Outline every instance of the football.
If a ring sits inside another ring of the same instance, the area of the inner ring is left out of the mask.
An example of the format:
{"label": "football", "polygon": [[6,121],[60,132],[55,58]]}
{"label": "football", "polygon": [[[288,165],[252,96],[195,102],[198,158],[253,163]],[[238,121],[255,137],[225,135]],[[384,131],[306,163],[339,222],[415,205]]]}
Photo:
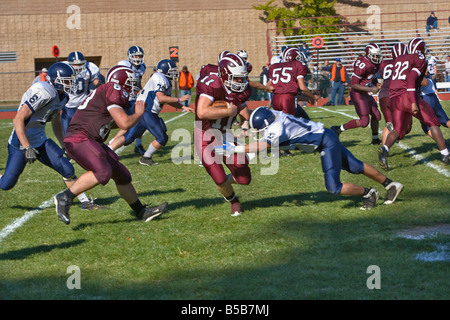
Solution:
{"label": "football", "polygon": [[228,103],[226,101],[220,100],[218,100],[213,102],[213,107],[216,108],[228,108]]}

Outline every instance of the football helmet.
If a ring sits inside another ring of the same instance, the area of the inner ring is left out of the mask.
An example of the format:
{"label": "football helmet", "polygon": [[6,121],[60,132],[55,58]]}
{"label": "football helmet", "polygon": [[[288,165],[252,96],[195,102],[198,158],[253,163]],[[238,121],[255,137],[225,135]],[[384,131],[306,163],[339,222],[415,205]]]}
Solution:
{"label": "football helmet", "polygon": [[237,52],[238,57],[239,55],[246,63],[248,60],[248,54],[245,50],[241,50]]}
{"label": "football helmet", "polygon": [[304,52],[301,52],[298,48],[292,47],[288,47],[288,48],[284,50],[282,58],[283,60],[283,62],[287,62],[296,60],[299,61],[306,63],[307,62],[307,58]]}
{"label": "football helmet", "polygon": [[262,106],[257,108],[251,113],[251,115],[249,121],[250,128],[259,133],[263,131],[271,124],[275,121],[276,117],[274,113],[267,107],[266,106]]}
{"label": "football helmet", "polygon": [[178,79],[179,75],[178,67],[177,67],[175,62],[169,59],[164,59],[160,61],[159,61],[156,67],[157,68],[157,72],[159,72],[163,74],[169,79],[174,80]]}
{"label": "football helmet", "polygon": [[406,54],[407,54],[407,47],[403,43],[399,42],[393,46],[391,50],[392,58],[395,59],[399,56]]}
{"label": "football helmet", "polygon": [[219,65],[219,76],[222,81],[224,86],[228,89],[234,92],[243,92],[248,84],[248,78],[247,65],[242,58],[235,54],[229,53],[220,60]]}
{"label": "football helmet", "polygon": [[382,60],[382,55],[380,47],[375,43],[369,43],[365,48],[365,53],[366,57],[368,57],[371,62],[375,64],[380,64]]}
{"label": "football helmet", "polygon": [[426,45],[424,40],[420,38],[415,38],[411,40],[410,40],[407,46],[408,53],[411,54],[417,53],[418,54],[425,54],[426,50]]}
{"label": "football helmet", "polygon": [[68,60],[69,64],[73,67],[77,75],[79,74],[86,69],[86,61],[84,55],[80,52],[76,51],[69,53]]}
{"label": "football helmet", "polygon": [[139,80],[136,75],[131,68],[127,67],[128,66],[117,65],[108,70],[106,77],[106,83],[112,82],[118,84],[122,87],[128,92],[130,96],[135,96],[139,89],[138,84]]}
{"label": "football helmet", "polygon": [[62,62],[57,62],[48,69],[47,78],[52,86],[58,91],[62,91],[70,94],[75,93],[77,89],[76,86],[76,72],[72,66],[66,63]]}
{"label": "football helmet", "polygon": [[220,62],[224,56],[230,53],[230,51],[225,50],[223,51],[220,53],[219,52],[218,59],[218,63],[220,63]]}
{"label": "football helmet", "polygon": [[137,67],[144,63],[144,52],[141,47],[137,46],[133,46],[128,49],[128,58],[130,63]]}

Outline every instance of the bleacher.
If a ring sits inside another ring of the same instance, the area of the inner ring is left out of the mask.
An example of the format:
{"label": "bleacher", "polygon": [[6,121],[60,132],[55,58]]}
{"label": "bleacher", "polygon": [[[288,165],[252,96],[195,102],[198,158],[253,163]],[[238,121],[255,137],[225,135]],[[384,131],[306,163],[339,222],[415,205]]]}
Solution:
{"label": "bleacher", "polygon": [[[337,58],[341,58],[343,64],[347,69],[350,74],[353,70],[353,63],[360,54],[364,54],[364,48],[368,43],[373,42],[379,44],[385,57],[391,57],[390,51],[393,44],[400,42],[407,44],[409,40],[415,37],[420,37],[426,41],[427,47],[438,60],[437,68],[438,72],[437,78],[440,82],[444,81],[444,73],[445,69],[443,64],[448,54],[450,54],[450,27],[440,28],[436,31],[431,31],[429,37],[424,29],[423,31],[413,30],[375,30],[363,32],[347,32],[328,34],[322,34],[291,36],[277,36],[269,37],[268,40],[271,55],[279,55],[282,47],[286,45],[293,46],[301,46],[302,42],[306,42],[310,49],[311,60],[310,61],[310,69],[312,70],[317,61],[317,57],[321,67],[326,59],[331,63]],[[318,36],[324,38],[324,46],[318,50],[312,46],[312,39]]]}

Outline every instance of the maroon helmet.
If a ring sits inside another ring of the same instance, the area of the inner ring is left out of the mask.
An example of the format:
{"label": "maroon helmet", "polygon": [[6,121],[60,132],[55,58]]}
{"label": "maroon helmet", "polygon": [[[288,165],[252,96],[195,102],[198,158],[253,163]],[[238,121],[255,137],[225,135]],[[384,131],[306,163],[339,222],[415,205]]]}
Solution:
{"label": "maroon helmet", "polygon": [[131,68],[124,66],[118,65],[113,67],[107,72],[106,79],[106,83],[112,82],[118,84],[122,87],[132,96],[136,94],[139,90],[139,87],[137,85],[139,80]]}
{"label": "maroon helmet", "polygon": [[253,66],[248,62],[246,63],[247,67],[247,72],[248,74],[251,73],[251,72],[253,68]]}
{"label": "maroon helmet", "polygon": [[365,53],[366,57],[368,57],[371,62],[375,64],[380,64],[382,60],[382,55],[380,47],[375,43],[369,43],[365,48]]}
{"label": "maroon helmet", "polygon": [[418,53],[425,54],[426,50],[426,45],[424,40],[420,38],[415,38],[411,40],[410,40],[407,46],[407,49],[409,54]]}
{"label": "maroon helmet", "polygon": [[288,47],[283,51],[282,56],[283,62],[287,62],[296,60],[297,61],[305,62],[305,64],[307,60],[306,55],[297,48],[295,47]]}
{"label": "maroon helmet", "polygon": [[395,59],[399,56],[406,54],[407,54],[407,47],[403,43],[399,42],[393,46],[391,50],[392,58]]}
{"label": "maroon helmet", "polygon": [[237,52],[237,55],[241,57],[245,62],[248,62],[248,52],[247,54],[246,50],[241,50]]}
{"label": "maroon helmet", "polygon": [[235,54],[229,53],[222,58],[219,63],[219,75],[225,87],[230,90],[234,92],[243,92],[248,84],[248,78],[247,65],[242,58]]}
{"label": "maroon helmet", "polygon": [[220,63],[220,62],[224,56],[230,53],[230,51],[225,50],[223,51],[220,53],[219,52],[218,59],[218,63]]}

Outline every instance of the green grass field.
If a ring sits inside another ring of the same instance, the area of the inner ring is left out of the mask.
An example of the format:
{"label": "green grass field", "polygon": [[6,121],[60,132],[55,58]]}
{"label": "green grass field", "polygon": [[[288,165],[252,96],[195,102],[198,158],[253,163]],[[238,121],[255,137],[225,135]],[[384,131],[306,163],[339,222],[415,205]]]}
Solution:
{"label": "green grass field", "polygon": [[[153,158],[160,164],[150,168],[138,164],[139,156],[133,153],[134,144],[120,151],[121,160],[130,170],[142,202],[156,204],[167,201],[170,210],[158,219],[145,224],[133,219],[129,206],[118,195],[113,183],[92,189],[88,193],[109,209],[94,212],[82,211],[76,199],[71,210],[71,225],[65,225],[57,218],[51,197],[65,188],[58,174],[37,162],[27,166],[14,189],[0,192],[0,299],[114,299],[191,300],[397,299],[449,299],[450,260],[449,253],[450,236],[438,233],[421,241],[397,237],[399,231],[419,226],[450,224],[450,168],[442,163],[434,142],[421,131],[419,124],[415,122],[411,133],[391,149],[389,178],[404,184],[405,188],[396,203],[387,207],[381,198],[374,210],[360,211],[361,198],[334,196],[325,190],[319,155],[293,151],[294,156],[281,158],[277,175],[260,175],[264,164],[252,164],[252,183],[248,186],[234,186],[245,211],[240,217],[231,217],[229,204],[224,201],[204,169],[196,164],[173,164],[171,157],[179,141],[170,141],[165,149]],[[370,128],[345,131],[340,139],[358,158],[378,168],[376,146],[369,145],[371,139]],[[328,126],[341,124],[356,116],[353,105],[306,109],[312,119]],[[12,120],[0,120],[0,174],[4,171],[7,158],[7,141],[12,129]],[[169,137],[178,128],[193,129],[193,114],[186,114],[167,123]],[[375,187],[385,196],[384,188],[361,175],[352,175],[342,172],[341,180]],[[72,278],[71,265],[79,268],[81,289],[69,289],[67,284]],[[379,288],[369,289],[370,266],[379,266]],[[421,261],[416,256],[441,250],[444,261]],[[166,121],[183,113],[161,113]],[[143,140],[145,147],[154,138],[147,133]],[[449,143],[450,130],[442,127],[443,135]],[[450,115],[450,103],[444,102],[445,111]],[[82,174],[82,169],[76,165],[77,175]]]}

